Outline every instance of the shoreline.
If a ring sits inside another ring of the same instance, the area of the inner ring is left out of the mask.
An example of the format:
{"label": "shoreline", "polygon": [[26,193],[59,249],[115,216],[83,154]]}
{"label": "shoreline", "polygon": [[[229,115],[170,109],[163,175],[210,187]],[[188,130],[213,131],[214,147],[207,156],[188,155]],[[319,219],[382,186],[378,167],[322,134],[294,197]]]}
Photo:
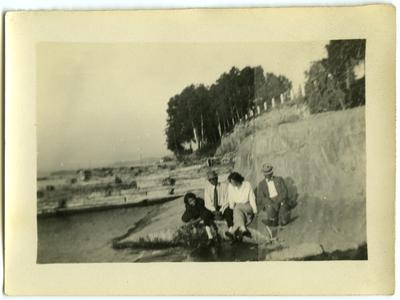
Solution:
{"label": "shoreline", "polygon": [[140,207],[156,205],[166,203],[177,199],[183,196],[183,194],[173,195],[164,197],[152,198],[154,199],[148,198],[135,202],[120,203],[114,204],[116,203],[111,203],[107,205],[71,207],[67,208],[63,208],[55,210],[38,212],[36,217],[41,218],[59,216],[63,216],[67,215],[83,213],[101,211],[122,208]]}

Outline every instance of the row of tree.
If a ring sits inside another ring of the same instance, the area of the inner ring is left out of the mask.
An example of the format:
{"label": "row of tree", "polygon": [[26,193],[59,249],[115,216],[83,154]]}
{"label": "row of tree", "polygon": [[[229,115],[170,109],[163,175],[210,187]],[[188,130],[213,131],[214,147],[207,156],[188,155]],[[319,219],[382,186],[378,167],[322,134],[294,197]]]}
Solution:
{"label": "row of tree", "polygon": [[[326,45],[327,53],[327,58],[312,63],[310,69],[306,72],[305,93],[305,101],[309,108],[311,113],[317,113],[325,111],[338,110],[342,110],[366,104],[365,103],[365,79],[364,72],[366,39],[359,39],[357,40],[332,40]],[[360,71],[356,75],[357,66]]]}
{"label": "row of tree", "polygon": [[[252,67],[247,66],[241,70],[235,67],[224,73],[211,86],[199,85],[191,85],[186,87],[178,94],[169,99],[167,111],[168,116],[166,130],[167,146],[177,157],[193,152],[193,142],[199,153],[212,153],[219,144],[222,136],[232,131],[235,125],[246,118],[250,111],[253,116],[258,106],[270,109],[274,98],[277,104],[283,95],[287,95],[292,88],[292,83],[284,76],[271,73],[264,73],[262,66]],[[300,89],[297,98],[302,100],[308,106],[311,113],[316,113],[333,110],[347,109],[365,104],[365,78],[363,72],[356,73],[355,69],[364,70],[366,40],[358,40],[332,40],[326,45],[327,53],[327,58],[312,63],[309,70],[305,72],[306,80],[304,87],[304,97]]]}
{"label": "row of tree", "polygon": [[279,99],[281,94],[287,93],[291,90],[292,84],[286,77],[264,72],[261,66],[240,68],[232,67],[229,71],[222,74],[212,86],[198,85],[191,85],[184,88],[182,92],[169,99],[167,111],[168,115],[166,133],[168,149],[178,156],[189,153],[193,151],[192,143],[196,144],[197,152],[212,152],[219,144],[221,137],[225,134],[231,132],[235,125],[246,117],[250,111],[255,114],[257,104],[267,102],[267,107],[271,107],[272,98]]}

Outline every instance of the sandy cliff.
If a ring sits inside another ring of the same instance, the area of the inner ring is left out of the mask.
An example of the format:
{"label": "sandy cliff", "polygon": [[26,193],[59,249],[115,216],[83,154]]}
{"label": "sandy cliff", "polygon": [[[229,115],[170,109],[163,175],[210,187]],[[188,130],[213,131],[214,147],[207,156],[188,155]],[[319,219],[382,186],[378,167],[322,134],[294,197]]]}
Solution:
{"label": "sandy cliff", "polygon": [[365,124],[364,107],[344,111],[323,113],[311,116],[305,119],[290,123],[285,123],[257,130],[239,146],[235,168],[245,176],[254,186],[262,179],[261,167],[264,161],[274,166],[275,174],[284,178],[288,186],[291,197],[297,198],[298,205],[293,211],[293,215],[296,219],[283,230],[281,234],[287,245],[294,245],[302,243],[312,243],[321,245],[325,251],[342,250],[356,247],[361,244],[366,243],[366,214],[365,195],[366,167]]}

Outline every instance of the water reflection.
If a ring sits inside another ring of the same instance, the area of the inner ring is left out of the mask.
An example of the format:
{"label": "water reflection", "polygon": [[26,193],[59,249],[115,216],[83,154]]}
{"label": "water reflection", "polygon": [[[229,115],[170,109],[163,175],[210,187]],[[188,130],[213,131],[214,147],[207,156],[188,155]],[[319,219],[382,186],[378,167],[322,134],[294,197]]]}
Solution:
{"label": "water reflection", "polygon": [[258,261],[258,246],[250,244],[242,243],[238,243],[232,244],[228,242],[224,242],[213,247],[205,246],[201,246],[195,249],[190,252],[190,256],[192,261],[209,261],[207,262],[218,261],[222,262],[224,261],[228,262],[241,261]]}
{"label": "water reflection", "polygon": [[185,248],[177,247],[155,250],[133,249],[128,248],[116,250],[112,248],[111,240],[132,226],[145,215],[159,208],[153,206],[149,207],[141,207],[117,209],[72,215],[38,218],[38,249],[37,262],[41,263],[118,262],[149,262],[166,261],[170,262],[189,261],[253,261],[258,259],[258,246],[247,244],[238,244],[232,245],[226,241],[214,247],[203,246],[192,248]]}

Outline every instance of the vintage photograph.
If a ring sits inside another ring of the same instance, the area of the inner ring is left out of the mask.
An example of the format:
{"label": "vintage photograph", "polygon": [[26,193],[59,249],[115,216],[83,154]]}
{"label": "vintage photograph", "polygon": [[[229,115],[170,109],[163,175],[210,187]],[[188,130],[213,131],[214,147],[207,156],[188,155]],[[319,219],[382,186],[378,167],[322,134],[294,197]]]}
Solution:
{"label": "vintage photograph", "polygon": [[365,55],[367,39],[277,42],[186,42],[101,43],[61,42],[40,42],[36,46],[37,217],[37,263],[97,263],[295,261],[368,260],[366,201]]}

